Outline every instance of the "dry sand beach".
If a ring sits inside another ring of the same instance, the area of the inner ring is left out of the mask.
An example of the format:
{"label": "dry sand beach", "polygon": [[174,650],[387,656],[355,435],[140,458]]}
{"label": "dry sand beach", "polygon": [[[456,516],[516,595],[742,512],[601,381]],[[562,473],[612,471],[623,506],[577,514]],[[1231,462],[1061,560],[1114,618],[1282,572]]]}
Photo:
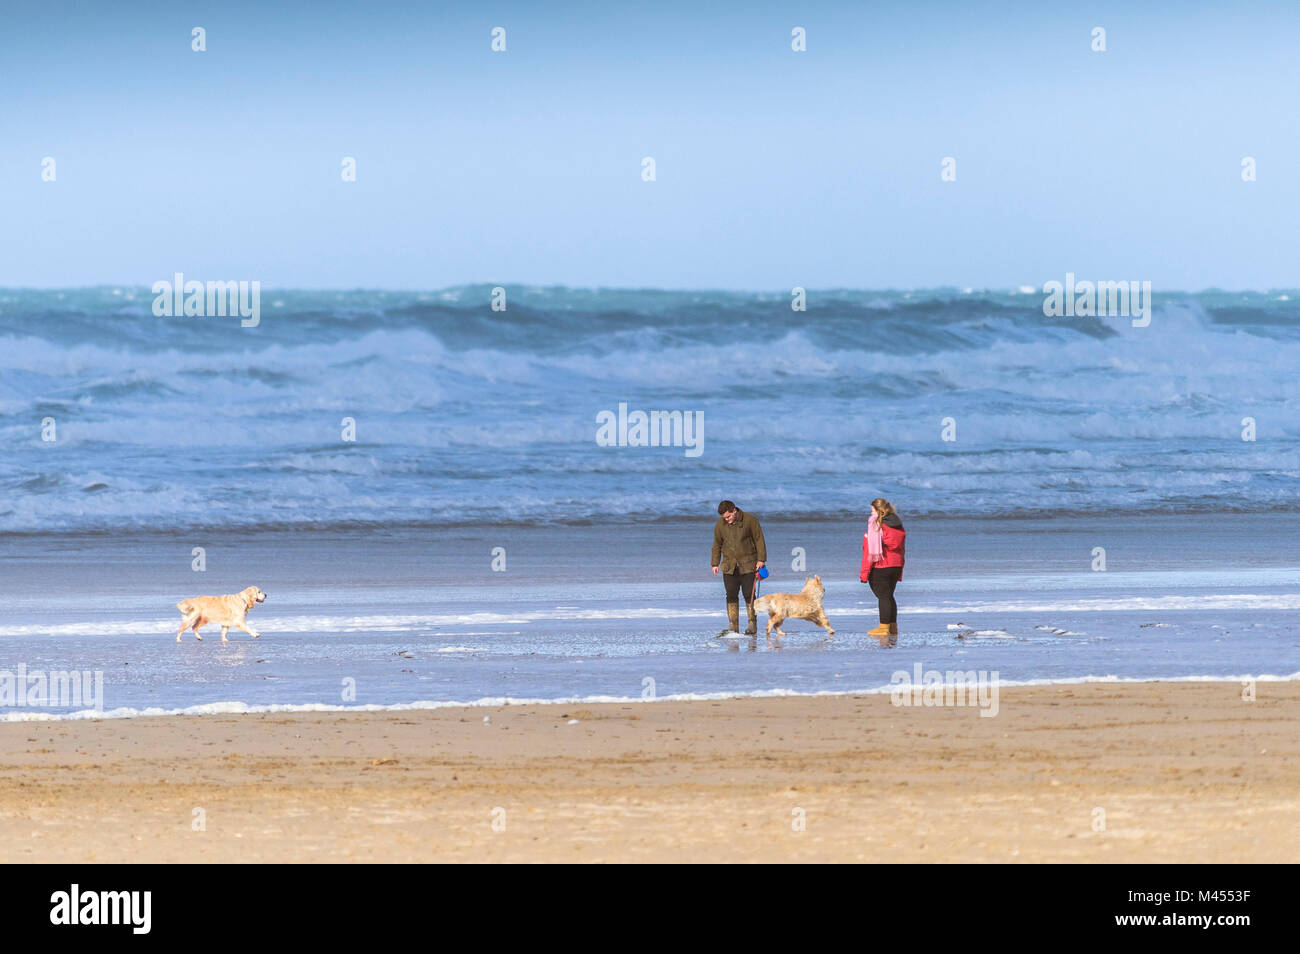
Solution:
{"label": "dry sand beach", "polygon": [[1300,683],[1259,682],[1255,702],[1243,701],[1240,683],[1165,683],[1004,687],[998,716],[982,719],[975,708],[897,708],[886,695],[557,706],[543,705],[369,713],[250,714],[0,724],[0,854],[6,862],[542,861],[1293,862],[1300,860]]}

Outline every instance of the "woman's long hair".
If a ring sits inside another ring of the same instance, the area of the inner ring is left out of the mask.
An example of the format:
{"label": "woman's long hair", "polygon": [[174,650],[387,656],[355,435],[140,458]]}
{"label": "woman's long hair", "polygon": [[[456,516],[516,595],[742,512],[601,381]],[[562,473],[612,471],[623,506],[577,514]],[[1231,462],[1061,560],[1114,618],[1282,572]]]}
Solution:
{"label": "woman's long hair", "polygon": [[884,518],[890,515],[897,515],[897,512],[892,504],[884,498],[876,498],[871,505],[873,509],[878,515],[879,519],[883,522]]}

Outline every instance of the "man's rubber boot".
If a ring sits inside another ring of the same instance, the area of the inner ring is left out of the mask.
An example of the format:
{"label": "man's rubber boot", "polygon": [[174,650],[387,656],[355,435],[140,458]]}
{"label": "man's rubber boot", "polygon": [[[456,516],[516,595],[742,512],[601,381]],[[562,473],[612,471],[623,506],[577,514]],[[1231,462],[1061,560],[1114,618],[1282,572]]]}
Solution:
{"label": "man's rubber boot", "polygon": [[889,635],[894,636],[898,636],[898,630],[897,623],[895,622],[889,624]]}
{"label": "man's rubber boot", "polygon": [[744,635],[756,635],[757,629],[757,618],[753,600],[747,603],[748,625]]}
{"label": "man's rubber boot", "polygon": [[724,630],[719,636],[725,636],[732,632],[738,632],[739,608],[739,602],[729,602],[726,604],[729,623],[730,625],[728,630]]}

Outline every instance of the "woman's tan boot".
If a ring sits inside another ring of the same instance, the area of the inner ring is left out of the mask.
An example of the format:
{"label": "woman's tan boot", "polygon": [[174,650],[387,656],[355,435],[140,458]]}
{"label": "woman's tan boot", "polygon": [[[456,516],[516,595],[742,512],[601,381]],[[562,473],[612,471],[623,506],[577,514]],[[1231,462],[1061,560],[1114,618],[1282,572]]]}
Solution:
{"label": "woman's tan boot", "polygon": [[868,635],[875,637],[886,636],[890,635],[890,624],[882,623],[875,628],[869,631]]}

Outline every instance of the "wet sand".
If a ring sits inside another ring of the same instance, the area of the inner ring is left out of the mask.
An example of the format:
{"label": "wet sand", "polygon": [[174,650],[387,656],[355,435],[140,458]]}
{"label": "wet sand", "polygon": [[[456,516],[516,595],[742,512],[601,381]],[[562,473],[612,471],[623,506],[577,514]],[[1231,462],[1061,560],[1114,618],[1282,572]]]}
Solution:
{"label": "wet sand", "polygon": [[6,862],[495,861],[1294,862],[1300,860],[1300,683],[1258,683],[1256,701],[1243,701],[1240,682],[1103,684],[1002,689],[998,716],[983,719],[976,708],[899,708],[886,695],[593,705],[439,709],[412,712],[262,714],[0,724],[0,859]]}

